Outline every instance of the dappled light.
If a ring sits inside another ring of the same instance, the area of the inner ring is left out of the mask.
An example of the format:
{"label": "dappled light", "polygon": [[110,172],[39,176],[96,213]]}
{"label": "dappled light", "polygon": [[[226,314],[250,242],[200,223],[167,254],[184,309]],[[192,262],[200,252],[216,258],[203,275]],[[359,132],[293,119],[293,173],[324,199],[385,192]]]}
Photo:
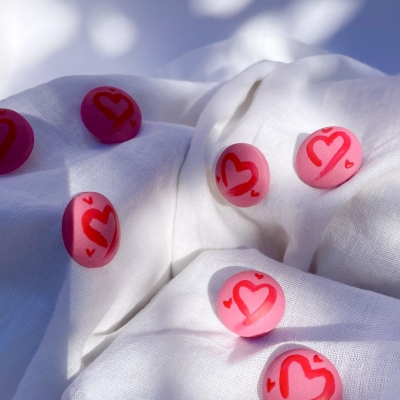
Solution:
{"label": "dappled light", "polygon": [[235,34],[238,36],[249,35],[266,35],[288,37],[309,44],[313,44],[320,45],[330,38],[355,16],[362,6],[362,0],[300,0],[291,3],[277,11],[267,11],[250,18],[244,22],[237,30]]}
{"label": "dappled light", "polygon": [[2,7],[0,18],[0,99],[61,76],[83,74],[109,74],[113,73],[151,75],[175,59],[195,49],[232,38],[254,36],[269,36],[291,39],[358,59],[386,72],[395,73],[399,72],[400,50],[393,43],[393,38],[399,35],[400,27],[394,16],[398,14],[400,4],[394,0],[383,0],[379,7],[371,0],[198,0],[176,1],[154,0],[150,2],[123,0],[34,0],[0,0]]}
{"label": "dappled light", "polygon": [[137,35],[136,28],[132,20],[123,14],[117,11],[104,8],[93,12],[88,21],[88,32],[91,43],[95,51],[99,53],[99,55],[107,57],[119,57],[127,53],[134,45],[137,39]]}
{"label": "dappled light", "polygon": [[[0,157],[0,400],[160,399],[165,400],[258,400],[311,399],[398,400],[396,380],[400,379],[400,241],[398,236],[400,188],[399,79],[378,70],[381,57],[373,67],[359,55],[378,49],[383,41],[395,48],[378,29],[372,31],[380,40],[369,42],[358,30],[373,9],[378,15],[365,26],[384,26],[370,0],[0,0]],[[392,37],[396,21],[388,17],[387,38]],[[395,67],[396,53],[383,62]]]}
{"label": "dappled light", "polygon": [[226,18],[234,16],[238,14],[248,7],[254,0],[189,0],[189,8],[191,12],[195,15],[207,17]]}
{"label": "dappled light", "polygon": [[79,9],[72,4],[64,1],[54,0],[36,0],[33,2],[30,0],[17,0],[15,3],[13,33],[14,39],[12,42],[15,47],[15,59],[12,67],[14,73],[20,73],[44,61],[49,56],[69,43],[78,32],[79,24]]}

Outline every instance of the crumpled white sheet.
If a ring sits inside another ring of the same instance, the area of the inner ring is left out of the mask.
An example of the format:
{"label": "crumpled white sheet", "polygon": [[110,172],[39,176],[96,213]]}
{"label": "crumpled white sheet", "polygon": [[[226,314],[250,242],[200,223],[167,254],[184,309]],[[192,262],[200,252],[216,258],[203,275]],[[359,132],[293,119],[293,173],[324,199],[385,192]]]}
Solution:
{"label": "crumpled white sheet", "polygon": [[[271,355],[301,344],[325,354],[337,367],[343,379],[345,400],[398,399],[400,384],[400,302],[399,209],[397,205],[400,192],[399,77],[389,77],[350,58],[325,53],[293,42],[269,38],[236,39],[205,48],[171,64],[156,78],[124,76],[72,77],[62,78],[1,101],[0,107],[15,109],[27,118],[35,132],[35,149],[24,167],[0,179],[0,399],[160,399],[259,399],[259,378]],[[256,268],[274,276],[282,285],[288,299],[286,315],[276,330],[260,340],[244,340],[236,337],[222,326],[212,310],[218,284],[236,271],[235,266]],[[61,236],[61,216],[70,199],[81,191],[98,191],[110,198],[121,219],[122,241],[117,257],[107,266],[96,270],[85,269],[73,262],[65,251]],[[361,169],[350,181],[331,191],[312,189],[299,180],[293,167],[294,152],[308,133],[326,125],[342,125],[356,133],[365,151]],[[213,186],[212,171],[219,151],[236,141],[255,144],[266,156],[271,170],[270,192],[260,204],[248,209],[236,209],[221,199]],[[130,93],[141,107],[144,122],[139,136],[128,142],[113,146],[98,144],[80,121],[79,106],[87,91],[101,85],[114,85]],[[178,275],[136,316],[138,312],[172,275]],[[200,255],[208,249],[227,249]],[[363,291],[355,287],[368,289],[382,294]]]}
{"label": "crumpled white sheet", "polygon": [[[59,79],[0,102],[0,106],[18,111],[31,123],[35,133],[35,147],[28,161],[17,171],[0,177],[0,399],[57,399],[74,376],[94,359],[112,340],[116,331],[142,307],[171,276],[172,239],[179,171],[189,146],[197,116],[207,94],[215,85],[162,81],[151,79],[117,76],[101,77],[74,77]],[[73,196],[83,191],[97,191],[108,197],[117,210],[121,222],[122,238],[118,255],[106,268],[86,269],[73,262],[64,248],[61,232],[61,220],[65,208]],[[134,140],[118,145],[99,144],[86,129],[80,118],[80,103],[89,90],[100,85],[114,85],[134,94],[140,104],[145,119],[139,135]]]}
{"label": "crumpled white sheet", "polygon": [[[75,380],[63,395],[62,400],[113,399],[141,399],[145,400],[180,399],[212,400],[217,399],[236,399],[257,400],[261,391],[261,378],[267,364],[280,353],[298,347],[310,347],[328,357],[340,372],[344,388],[344,399],[397,399],[400,375],[400,308],[398,300],[338,283],[285,266],[253,250],[218,250],[204,253],[164,288],[143,311],[128,323],[108,349]],[[272,276],[279,282],[285,292],[286,310],[279,327],[262,338],[252,339],[241,338],[226,329],[219,321],[214,307],[218,291],[226,279],[245,268],[259,270]]]}

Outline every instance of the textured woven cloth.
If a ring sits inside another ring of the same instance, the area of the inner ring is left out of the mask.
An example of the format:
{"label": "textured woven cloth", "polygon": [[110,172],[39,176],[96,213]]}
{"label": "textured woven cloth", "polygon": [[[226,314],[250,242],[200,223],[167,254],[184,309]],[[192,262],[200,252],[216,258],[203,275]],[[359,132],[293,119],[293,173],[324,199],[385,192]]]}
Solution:
{"label": "textured woven cloth", "polygon": [[[260,377],[267,363],[281,351],[304,345],[324,354],[334,363],[343,379],[344,400],[398,399],[400,384],[400,255],[400,215],[398,204],[400,193],[399,77],[389,77],[354,60],[338,55],[330,55],[293,42],[268,38],[248,38],[228,41],[194,52],[168,66],[155,78],[124,76],[69,77],[53,81],[0,102],[0,108],[10,108],[22,114],[32,125],[35,135],[35,147],[28,161],[17,171],[0,177],[0,398],[24,400],[87,399],[260,399]],[[257,340],[242,340],[221,325],[213,308],[220,284],[240,268],[254,268],[271,275],[281,283],[287,298],[287,310],[281,323],[273,332]],[[74,262],[64,248],[61,232],[61,217],[72,196],[85,191],[101,192],[114,204],[121,222],[121,246],[115,259],[105,267],[87,270]],[[359,138],[363,149],[363,163],[354,178],[334,190],[318,190],[305,185],[297,176],[293,161],[300,143],[309,134],[323,126],[345,126]],[[239,209],[224,201],[216,191],[213,173],[218,155],[229,145],[239,142],[249,143],[260,149],[270,164],[271,184],[267,196],[253,208]],[[118,145],[102,145],[87,131],[80,117],[80,105],[88,90],[105,85],[116,86],[129,93],[141,107],[144,121],[138,137]]]}
{"label": "textured woven cloth", "polygon": [[[75,380],[63,396],[63,400],[104,399],[194,399],[198,400],[233,399],[257,400],[261,391],[261,376],[267,365],[279,354],[292,348],[305,347],[311,348],[325,355],[334,363],[342,378],[345,399],[398,399],[398,382],[400,378],[400,305],[398,300],[378,294],[354,288],[291,268],[268,258],[253,250],[220,250],[207,252],[201,255],[157,295],[150,304],[125,327],[111,346]],[[219,288],[227,278],[244,269],[255,269],[270,275],[278,281],[284,290],[287,302],[285,316],[277,328],[262,338],[252,339],[239,338],[222,325],[215,313],[215,303]]]}
{"label": "textured woven cloth", "polygon": [[[0,102],[0,108],[10,108],[22,114],[31,124],[35,133],[35,147],[28,161],[17,171],[0,177],[0,355],[0,399],[59,399],[69,380],[95,358],[112,339],[115,331],[135,314],[170,277],[173,227],[179,171],[189,146],[193,129],[204,95],[210,90],[210,85],[167,82],[116,76],[112,77],[80,77],[62,78]],[[106,268],[86,269],[75,263],[66,252],[61,235],[61,223],[64,210],[73,196],[84,191],[100,192],[110,199],[117,210],[121,224],[122,238],[117,256]],[[102,145],[87,131],[80,117],[80,105],[88,90],[101,85],[119,86],[136,96],[145,117],[140,133],[135,139],[118,145]],[[166,92],[172,102],[163,104]]]}

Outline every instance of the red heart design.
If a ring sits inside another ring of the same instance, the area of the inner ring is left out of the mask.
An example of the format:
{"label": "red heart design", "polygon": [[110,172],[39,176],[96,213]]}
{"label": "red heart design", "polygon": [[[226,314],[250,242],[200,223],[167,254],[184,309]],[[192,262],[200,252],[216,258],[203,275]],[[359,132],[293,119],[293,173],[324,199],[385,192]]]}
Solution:
{"label": "red heart design", "polygon": [[258,181],[258,169],[256,165],[252,162],[248,161],[244,162],[240,161],[236,154],[232,153],[227,153],[224,158],[222,162],[221,169],[222,180],[225,186],[228,187],[226,172],[226,165],[228,161],[234,162],[235,169],[238,173],[246,170],[250,171],[252,175],[248,182],[243,183],[239,184],[228,190],[227,194],[231,196],[240,196],[246,193],[252,189],[256,185]]}
{"label": "red heart design", "polygon": [[270,393],[273,389],[275,387],[276,383],[270,380],[272,379],[268,378],[267,383],[267,392]]}
{"label": "red heart design", "polygon": [[322,393],[318,396],[310,400],[327,400],[331,399],[335,392],[335,380],[332,372],[324,368],[318,369],[313,370],[308,359],[304,356],[300,355],[290,355],[283,361],[281,365],[280,376],[280,389],[282,397],[286,400],[289,396],[289,368],[291,364],[295,362],[299,364],[302,368],[304,372],[307,379],[311,380],[315,378],[321,377],[325,378],[325,385]]}
{"label": "red heart design", "polygon": [[4,124],[8,126],[8,130],[4,140],[3,141],[0,145],[0,163],[3,161],[11,147],[15,141],[17,136],[17,129],[15,124],[11,119],[5,118],[1,120],[0,119],[0,124]]}
{"label": "red heart design", "polygon": [[[243,325],[250,325],[256,322],[261,318],[267,314],[271,309],[275,303],[277,298],[277,291],[271,284],[265,284],[255,285],[250,281],[244,280],[239,282],[234,286],[233,291],[233,299],[241,312],[247,318],[243,321]],[[249,309],[242,299],[240,295],[239,290],[243,287],[249,289],[253,293],[264,288],[268,288],[269,292],[266,298],[259,308],[252,313],[250,313]]]}
{"label": "red heart design", "polygon": [[313,360],[315,363],[320,363],[324,361],[318,356],[318,355],[314,355]]}
{"label": "red heart design", "polygon": [[253,189],[251,192],[251,197],[258,197],[259,196],[259,192],[255,192]]}
{"label": "red heart design", "polygon": [[255,273],[255,276],[260,280],[265,276],[262,274]]}
{"label": "red heart design", "polygon": [[323,128],[322,131],[323,133],[327,133],[331,131],[333,128],[334,127],[325,127],[327,128]]}
{"label": "red heart design", "polygon": [[345,168],[348,169],[354,166],[354,163],[349,161],[350,160],[346,160],[345,163]]}
{"label": "red heart design", "polygon": [[90,205],[94,204],[93,203],[93,200],[91,196],[90,195],[89,199],[83,198],[83,201]]}
{"label": "red heart design", "polygon": [[[134,110],[134,106],[130,99],[121,93],[117,93],[99,92],[94,95],[93,100],[94,105],[109,119],[115,121],[114,127],[115,126],[123,124],[127,121],[133,116]],[[113,104],[118,105],[122,100],[127,106],[124,111],[118,115],[106,104],[103,103],[102,99],[109,99]]]}
{"label": "red heart design", "polygon": [[221,176],[216,176],[216,180],[218,184],[219,183],[221,178],[219,177]]}
{"label": "red heart design", "polygon": [[95,249],[92,250],[86,249],[86,252],[89,257],[92,257],[95,251]]}
{"label": "red heart design", "polygon": [[231,298],[227,301],[223,301],[224,306],[229,309],[230,309],[230,308],[232,304],[232,298]]}
{"label": "red heart design", "polygon": [[314,152],[314,147],[315,143],[319,141],[323,141],[327,146],[331,145],[336,138],[342,137],[344,141],[340,149],[336,152],[332,158],[321,172],[317,179],[324,177],[328,173],[332,171],[337,164],[344,156],[347,153],[351,146],[351,140],[348,134],[342,131],[336,131],[327,137],[319,135],[314,137],[307,145],[306,150],[308,156],[312,163],[318,167],[322,167],[322,162]]}
{"label": "red heart design", "polygon": [[[100,246],[105,248],[109,247],[105,257],[111,252],[112,252],[116,244],[118,235],[117,228],[117,222],[118,218],[113,209],[110,205],[106,205],[103,211],[93,208],[89,209],[82,215],[81,220],[82,228],[84,233],[88,238],[90,240]],[[101,233],[90,226],[91,221],[94,219],[99,220],[102,224],[107,224],[111,213],[115,217],[116,224],[114,233],[110,246],[109,246],[107,241]]]}

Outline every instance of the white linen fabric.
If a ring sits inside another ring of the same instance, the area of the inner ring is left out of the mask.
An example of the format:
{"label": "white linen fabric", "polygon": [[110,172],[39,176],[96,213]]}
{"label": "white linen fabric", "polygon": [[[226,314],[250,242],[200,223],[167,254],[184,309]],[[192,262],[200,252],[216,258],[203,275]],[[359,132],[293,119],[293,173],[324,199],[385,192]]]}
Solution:
{"label": "white linen fabric", "polygon": [[[215,85],[178,82],[119,76],[62,78],[0,102],[0,108],[10,108],[22,114],[32,125],[35,135],[35,147],[29,159],[18,171],[0,177],[0,399],[58,399],[70,380],[107,346],[120,326],[133,316],[170,277],[173,225],[175,215],[178,175],[192,136],[192,131],[204,98]],[[88,191],[101,192],[112,202],[118,213],[121,225],[121,244],[117,256],[106,268],[88,269],[77,265],[66,252],[61,235],[61,219],[67,204],[76,194]],[[117,145],[102,145],[87,131],[80,117],[80,105],[87,92],[96,87],[104,85],[116,86],[131,94],[140,105],[145,120],[136,139]]]}
{"label": "white linen fabric", "polygon": [[[207,105],[197,124],[191,146],[180,176],[174,246],[174,273],[179,273],[202,249],[248,247],[258,249],[265,254],[284,263],[308,271],[317,243],[332,217],[359,191],[374,179],[400,166],[400,142],[393,119],[396,114],[396,101],[400,95],[400,86],[395,84],[398,78],[384,77],[381,73],[353,60],[337,55],[311,56],[285,65],[271,67],[270,62],[259,62],[234,78],[221,88]],[[334,125],[347,127],[359,137],[363,150],[363,163],[359,172],[348,182],[333,190],[321,190],[310,187],[300,180],[294,168],[294,160],[297,149],[306,136],[320,128]],[[257,206],[242,209],[232,206],[219,195],[215,182],[214,171],[218,156],[227,146],[240,142],[250,143],[260,149],[268,161],[271,173],[271,183],[268,195]]]}
{"label": "white linen fabric", "polygon": [[[400,299],[400,208],[400,172],[397,167],[392,170],[377,177],[355,194],[353,198],[345,204],[328,224],[318,245],[311,268],[317,273],[326,277],[352,285],[380,292]],[[394,126],[387,129],[399,128],[399,122],[393,121]],[[393,137],[398,136],[398,132],[393,132]],[[386,140],[380,137],[378,141]]]}
{"label": "white linen fabric", "polygon": [[[342,378],[345,400],[398,400],[398,392],[393,391],[400,377],[400,302],[393,298],[351,287],[289,267],[264,256],[255,250],[208,251],[201,255],[163,289],[141,313],[128,323],[108,349],[75,380],[63,395],[62,400],[86,400],[100,398],[106,400],[137,399],[149,400],[180,399],[206,400],[225,399],[238,399],[255,400],[260,398],[262,374],[268,364],[282,352],[299,347],[310,348],[327,356],[337,368]],[[219,289],[230,276],[245,269],[253,269],[268,274],[278,281],[284,290],[287,304],[284,318],[275,330],[260,338],[244,339],[227,330],[217,318],[215,304]]]}
{"label": "white linen fabric", "polygon": [[[345,385],[345,399],[398,399],[400,377],[399,358],[400,267],[397,200],[399,193],[400,145],[398,107],[400,100],[400,77],[390,77],[347,57],[331,55],[294,42],[268,38],[236,39],[202,49],[174,62],[155,78],[125,76],[69,77],[56,80],[0,102],[0,107],[19,111],[31,124],[35,133],[35,147],[29,160],[18,170],[0,178],[0,398],[24,400],[86,399],[259,399],[259,375],[274,353],[303,344],[323,353],[337,366]],[[288,299],[287,311],[279,329],[255,341],[238,339],[220,324],[212,308],[218,285],[238,267],[256,268],[275,277],[281,283]],[[77,265],[66,253],[61,236],[61,217],[72,196],[85,191],[97,191],[109,198],[117,210],[122,226],[122,243],[116,258],[106,267],[90,270]],[[361,142],[364,154],[361,170],[350,180],[334,190],[319,190],[306,186],[298,177],[292,164],[297,149],[305,136],[321,127],[339,124],[353,131]],[[216,190],[213,171],[219,154],[229,145],[238,142],[252,143],[266,155],[271,171],[271,186],[266,198],[253,208],[239,209],[227,203]],[[114,146],[99,144],[84,127],[79,112],[82,99],[90,89],[104,85],[117,86],[132,95],[141,107],[144,122],[137,138]],[[167,284],[151,303],[145,306],[163,284]],[[370,293],[354,286],[381,293]]]}
{"label": "white linen fabric", "polygon": [[195,50],[171,62],[156,73],[155,77],[174,80],[181,80],[197,82],[219,82],[226,81],[233,78],[238,74],[257,62],[268,60],[272,63],[290,63],[296,60],[312,56],[329,54],[325,51],[291,39],[285,39],[277,37],[261,36],[249,36],[247,37],[238,37],[203,47]]}

